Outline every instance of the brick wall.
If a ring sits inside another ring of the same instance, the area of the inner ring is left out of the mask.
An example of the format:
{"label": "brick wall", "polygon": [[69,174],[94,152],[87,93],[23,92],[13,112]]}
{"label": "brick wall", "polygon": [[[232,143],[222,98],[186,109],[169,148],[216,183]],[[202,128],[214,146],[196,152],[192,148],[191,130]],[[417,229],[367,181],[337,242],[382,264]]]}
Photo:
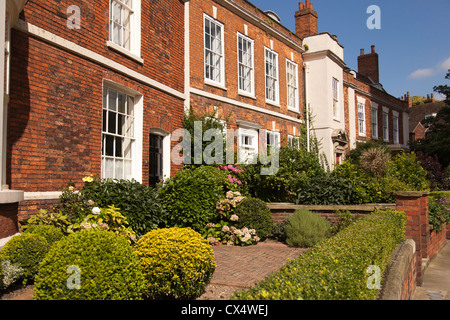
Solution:
{"label": "brick wall", "polygon": [[17,214],[18,214],[18,202],[13,204],[0,204],[0,239],[8,237],[16,234],[19,230]]}
{"label": "brick wall", "polygon": [[[60,191],[70,181],[74,182],[76,187],[81,187],[83,177],[90,174],[100,176],[103,86],[103,80],[109,80],[141,93],[143,97],[143,130],[142,171],[144,184],[148,181],[149,161],[149,132],[151,127],[157,127],[169,132],[183,126],[184,101],[150,86],[131,79],[108,68],[100,66],[81,55],[72,53],[17,30],[12,30],[11,97],[9,107],[7,181],[11,188],[31,192]],[[145,63],[141,64],[105,46],[109,36],[108,29],[109,1],[55,1],[30,0],[20,18],[115,61],[179,91],[184,92],[184,18],[184,9],[182,1],[142,2],[142,29],[141,52]],[[66,7],[74,4],[80,6],[82,14],[82,30],[69,30],[66,26]],[[172,165],[172,175],[180,168]],[[29,207],[35,207],[32,202]]]}

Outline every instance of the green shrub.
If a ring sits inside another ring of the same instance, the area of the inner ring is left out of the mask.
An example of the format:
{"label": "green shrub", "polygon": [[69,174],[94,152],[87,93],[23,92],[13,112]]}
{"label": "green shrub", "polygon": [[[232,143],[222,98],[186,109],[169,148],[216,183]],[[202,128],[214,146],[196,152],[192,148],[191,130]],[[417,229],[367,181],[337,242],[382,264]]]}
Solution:
{"label": "green shrub", "polygon": [[213,167],[205,166],[195,168],[186,168],[178,172],[175,176],[168,180],[160,190],[164,208],[168,215],[167,222],[167,227],[189,227],[200,233],[204,233],[206,228],[206,224],[214,220],[217,214],[216,207],[217,202],[224,197],[225,193],[224,187],[226,178],[226,172]]}
{"label": "green shrub", "polygon": [[142,237],[137,243],[135,247],[135,251],[141,262],[147,282],[146,294],[149,298],[156,299],[163,298],[186,299],[194,298],[199,296],[203,293],[206,286],[210,280],[215,269],[214,253],[207,240],[195,231],[189,228],[169,228],[163,229],[153,230]]}
{"label": "green shrub", "polygon": [[[95,228],[76,232],[54,244],[41,264],[35,280],[35,298],[42,300],[130,300],[141,299],[145,283],[140,263],[125,237],[112,232]],[[79,275],[79,283],[75,280]]]}
{"label": "green shrub", "polygon": [[25,231],[32,226],[37,225],[49,225],[54,226],[60,229],[64,234],[68,234],[72,224],[70,221],[68,216],[60,212],[50,212],[47,210],[41,209],[39,213],[29,218],[30,219],[20,221],[23,230]]}
{"label": "green shrub", "polygon": [[279,241],[285,243],[286,241],[287,236],[286,233],[286,227],[289,222],[288,219],[286,219],[281,222],[275,224],[274,227],[271,232],[272,236]]}
{"label": "green shrub", "polygon": [[248,183],[250,195],[267,202],[291,202],[295,201],[295,196],[298,188],[296,184],[297,181],[307,180],[313,177],[324,175],[325,171],[320,163],[319,157],[311,152],[307,152],[305,148],[300,149],[283,146],[279,151],[279,167],[276,175],[261,176],[261,168],[264,167],[259,160],[256,164],[243,165],[245,179]]}
{"label": "green shrub", "polygon": [[325,175],[321,175],[310,179],[297,181],[297,204],[320,205],[340,205],[352,203],[355,196],[354,186],[351,181],[343,177],[338,176],[336,175],[329,174]]}
{"label": "green shrub", "polygon": [[60,240],[64,237],[64,235],[61,229],[55,226],[51,225],[31,225],[23,232],[26,233],[31,233],[40,235],[45,238],[50,245]]}
{"label": "green shrub", "polygon": [[266,203],[259,199],[255,198],[247,197],[237,206],[234,212],[239,218],[237,222],[237,228],[242,228],[255,229],[258,236],[262,241],[267,238],[270,232],[273,228],[274,224],[271,212]]}
{"label": "green shrub", "polygon": [[432,192],[429,196],[429,223],[434,227],[432,228],[438,232],[442,231],[443,225],[450,223],[450,192]]}
{"label": "green shrub", "polygon": [[286,232],[286,243],[291,246],[306,247],[312,247],[325,238],[326,238],[329,233],[331,226],[329,222],[321,217],[317,214],[307,210],[296,210],[293,215],[289,217],[288,222],[285,228]]}
{"label": "green shrub", "polygon": [[373,274],[367,272],[369,266],[379,266],[382,275],[390,262],[391,256],[398,245],[403,241],[406,227],[406,214],[388,209],[387,211],[377,211],[359,220],[334,236],[323,241],[296,259],[289,262],[278,271],[248,290],[235,293],[232,299],[252,300],[296,300],[300,299],[309,300],[374,300],[379,291],[368,285],[373,283],[369,277]]}
{"label": "green shrub", "polygon": [[50,248],[50,245],[44,237],[38,234],[30,233],[24,233],[14,237],[5,244],[0,253],[0,261],[7,261],[23,270],[23,278],[24,282],[33,281],[38,271],[39,263],[43,260]]}
{"label": "green shrub", "polygon": [[402,152],[394,157],[388,169],[388,175],[395,177],[401,181],[406,184],[409,191],[421,191],[430,189],[430,184],[426,177],[427,173],[422,167],[420,162],[414,152],[410,153]]}
{"label": "green shrub", "polygon": [[134,180],[93,179],[92,181],[86,181],[84,186],[81,191],[84,201],[94,201],[99,208],[107,208],[112,205],[119,209],[121,213],[126,217],[130,228],[135,232],[137,236],[141,236],[149,231],[165,225],[166,223],[166,215],[161,202],[158,191]]}

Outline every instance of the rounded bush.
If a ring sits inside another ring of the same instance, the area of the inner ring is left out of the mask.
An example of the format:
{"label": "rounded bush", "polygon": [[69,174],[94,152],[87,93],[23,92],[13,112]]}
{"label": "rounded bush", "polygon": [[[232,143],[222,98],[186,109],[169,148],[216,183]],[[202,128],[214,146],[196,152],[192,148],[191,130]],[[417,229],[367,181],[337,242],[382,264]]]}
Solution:
{"label": "rounded bush", "polygon": [[147,282],[146,294],[148,298],[155,299],[167,298],[174,299],[189,299],[197,297],[203,293],[215,270],[214,252],[208,242],[197,232],[189,228],[176,228],[161,229],[153,230],[142,237],[137,243],[135,247],[135,251],[141,262]]}
{"label": "rounded bush", "polygon": [[55,242],[61,240],[64,236],[64,235],[61,229],[55,226],[49,225],[31,225],[27,227],[27,229],[23,232],[25,233],[29,233],[36,234],[40,235],[45,238],[50,245],[51,245]]}
{"label": "rounded bush", "polygon": [[0,253],[0,261],[10,261],[10,263],[22,269],[22,276],[25,282],[29,280],[33,280],[38,271],[39,264],[44,258],[49,250],[50,245],[44,237],[38,234],[28,233],[24,233],[14,237],[6,243]]}
{"label": "rounded bush", "polygon": [[41,264],[35,279],[35,298],[42,300],[131,300],[142,299],[142,294],[145,284],[141,266],[132,248],[125,237],[112,232],[96,228],[82,230],[72,234],[54,244]]}
{"label": "rounded bush", "polygon": [[238,205],[234,212],[238,217],[237,227],[240,228],[246,227],[250,229],[255,229],[258,237],[263,240],[267,237],[273,228],[274,224],[270,209],[267,206],[265,202],[259,199],[255,198],[247,197]]}
{"label": "rounded bush", "polygon": [[291,246],[308,247],[312,247],[326,237],[329,233],[331,226],[329,222],[321,217],[317,214],[307,210],[297,210],[288,220],[286,227],[286,243]]}
{"label": "rounded bush", "polygon": [[186,168],[178,172],[175,176],[168,180],[160,190],[163,200],[163,205],[168,215],[167,227],[189,227],[200,233],[203,233],[208,222],[212,221],[217,216],[216,206],[217,202],[224,197],[224,186],[226,179],[226,173],[213,167],[205,166],[195,168]]}

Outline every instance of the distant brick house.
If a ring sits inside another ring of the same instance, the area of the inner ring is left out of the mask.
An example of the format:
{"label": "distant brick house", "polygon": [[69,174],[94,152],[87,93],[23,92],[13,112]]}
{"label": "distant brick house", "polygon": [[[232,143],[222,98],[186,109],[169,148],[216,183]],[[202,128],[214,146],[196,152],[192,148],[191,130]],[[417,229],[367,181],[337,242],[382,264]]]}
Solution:
{"label": "distant brick house", "polygon": [[[38,212],[40,208],[47,208],[58,199],[59,192],[71,181],[80,188],[84,176],[91,174],[106,178],[134,179],[149,185],[177,170],[168,159],[162,157],[171,147],[170,132],[183,126],[184,98],[184,1],[176,0],[154,2],[137,0],[57,1],[30,0],[15,11],[16,18],[7,43],[10,48],[7,65],[9,69],[9,97],[7,129],[7,144],[3,135],[2,145],[4,151],[2,161],[2,194],[12,190],[20,190],[21,197],[9,197],[0,204],[0,239],[17,231],[12,211],[19,212],[19,220]],[[3,2],[2,15],[6,11]]]}
{"label": "distant brick house", "polygon": [[409,109],[410,111],[410,118],[409,124],[411,132],[411,141],[416,141],[420,139],[424,139],[428,131],[428,127],[425,122],[426,119],[436,117],[439,112],[445,105],[445,101],[436,101],[432,93],[425,102],[421,104],[413,106],[411,105]]}

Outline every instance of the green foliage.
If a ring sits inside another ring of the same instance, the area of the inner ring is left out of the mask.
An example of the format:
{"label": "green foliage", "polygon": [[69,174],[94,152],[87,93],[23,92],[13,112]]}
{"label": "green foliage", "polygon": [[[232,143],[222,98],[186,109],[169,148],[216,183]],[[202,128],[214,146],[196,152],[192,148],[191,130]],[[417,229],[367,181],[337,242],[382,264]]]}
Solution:
{"label": "green foliage", "polygon": [[129,226],[139,237],[149,231],[165,225],[166,223],[166,214],[163,208],[158,191],[134,180],[93,179],[92,181],[86,181],[84,186],[81,192],[83,201],[93,201],[97,207],[103,208],[107,208],[112,205],[120,209],[121,214],[126,217]]}
{"label": "green foliage", "polygon": [[47,210],[41,209],[38,214],[29,218],[30,219],[19,221],[22,225],[23,230],[28,230],[26,229],[34,225],[49,225],[54,226],[60,229],[64,234],[68,234],[72,224],[70,221],[68,216],[60,212],[50,212]]}
{"label": "green foliage", "polygon": [[304,247],[312,247],[327,237],[329,233],[331,226],[329,222],[321,217],[317,214],[307,210],[296,210],[293,215],[289,217],[288,222],[285,228],[286,234],[286,243],[291,246]]}
{"label": "green foliage", "polygon": [[297,183],[300,181],[325,174],[325,171],[321,165],[319,159],[314,153],[305,151],[304,147],[299,149],[284,146],[279,149],[279,167],[278,171],[275,175],[263,176],[260,173],[263,166],[259,161],[255,164],[251,164],[243,166],[245,170],[244,174],[248,182],[250,195],[267,202],[293,202],[296,197],[296,193],[298,188]]}
{"label": "green foliage", "polygon": [[214,253],[211,247],[208,243],[200,234],[189,228],[170,228],[164,229],[153,230],[142,237],[137,243],[135,247],[135,251],[141,262],[147,282],[145,293],[148,298],[155,299],[167,298],[178,299],[191,299],[200,296],[209,282],[215,269]]}
{"label": "green foliage", "polygon": [[[74,233],[58,242],[52,247],[39,267],[39,271],[35,279],[35,297],[39,300],[132,300],[141,299],[145,283],[140,263],[125,237],[117,235],[112,232],[95,228]],[[71,277],[77,275],[75,270],[79,270],[80,282],[78,288],[74,287],[78,283]]]}
{"label": "green foliage", "polygon": [[337,218],[337,220],[333,224],[330,230],[331,235],[333,236],[335,235],[349,226],[355,222],[360,218],[358,217],[360,216],[351,214],[349,211],[341,212],[343,211],[337,211],[335,214]]}
{"label": "green foliage", "polygon": [[406,214],[391,210],[377,211],[359,220],[343,230],[336,235],[321,242],[297,259],[291,261],[285,265],[277,272],[270,275],[253,287],[245,291],[235,293],[232,299],[251,300],[296,300],[300,299],[309,300],[374,300],[379,290],[371,289],[368,285],[369,275],[366,270],[370,266],[378,266],[383,274],[389,264],[391,256],[398,245],[403,241],[406,227]]}
{"label": "green foliage", "polygon": [[109,208],[94,208],[91,213],[86,216],[81,224],[75,224],[72,230],[76,231],[82,229],[100,228],[106,230],[108,230],[126,237],[130,243],[133,243],[136,238],[136,234],[128,225],[127,218],[120,213],[119,208],[115,208],[112,204]]}
{"label": "green foliage", "polygon": [[[194,150],[194,142],[195,132],[194,128],[195,122],[202,122],[202,136],[197,137],[202,143],[202,151],[206,151],[207,146],[215,142],[205,141],[201,138],[204,136],[205,132],[211,129],[216,129],[223,133],[226,128],[227,119],[223,119],[217,118],[217,115],[213,112],[200,114],[195,114],[192,107],[191,107],[188,113],[185,113],[184,118],[184,129],[188,131],[191,137],[191,141],[190,150]],[[188,161],[185,160],[185,163],[190,163],[190,165],[196,167],[203,165],[205,163],[197,164],[196,163],[194,155],[194,152],[191,152],[190,157],[186,155]],[[226,139],[225,135],[222,135],[222,147],[223,153],[221,156],[226,160]],[[217,156],[213,152],[212,157]],[[212,165],[211,163],[208,165]]]}
{"label": "green foliage", "polygon": [[274,226],[273,220],[270,209],[267,206],[265,202],[259,199],[255,198],[247,197],[239,204],[235,210],[235,214],[240,218],[237,222],[237,227],[242,228],[246,227],[249,229],[255,229],[258,236],[261,240],[266,239]]}
{"label": "green foliage", "polygon": [[426,178],[427,173],[422,167],[420,162],[414,152],[409,153],[401,152],[394,157],[388,169],[388,174],[392,177],[396,178],[407,185],[409,191],[418,191],[429,190],[430,184]]}
{"label": "green foliage", "polygon": [[30,233],[24,233],[14,237],[7,242],[0,253],[0,262],[5,260],[10,261],[10,263],[19,267],[23,270],[23,282],[33,281],[38,271],[38,267],[41,261],[43,260],[50,248],[50,245],[44,237],[38,234]]}
{"label": "green foliage", "polygon": [[390,150],[384,143],[377,140],[370,140],[366,142],[357,142],[356,147],[356,148],[351,150],[348,155],[347,160],[349,160],[354,163],[359,163],[361,155],[366,151],[370,149],[380,149],[384,152],[389,154]]}
{"label": "green foliage", "polygon": [[[438,113],[436,117],[432,119],[427,123],[428,129],[426,137],[416,142],[411,143],[411,149],[417,152],[421,151],[431,156],[437,156],[440,162],[444,167],[448,167],[450,164],[450,86],[445,85],[434,86],[434,91],[446,96],[445,102],[446,104]],[[450,70],[448,70],[445,79],[450,80]]]}
{"label": "green foliage", "polygon": [[205,232],[206,224],[214,219],[216,215],[216,205],[218,201],[224,197],[225,192],[224,187],[226,183],[227,176],[225,172],[216,168],[207,166],[202,166],[197,168],[186,168],[180,171],[173,177],[167,180],[164,185],[160,190],[163,206],[167,214],[167,226],[172,227],[189,227],[201,233]]}
{"label": "green foliage", "polygon": [[432,228],[438,232],[442,231],[443,225],[450,223],[450,192],[434,192],[429,195],[429,223],[434,227]]}
{"label": "green foliage", "polygon": [[[384,147],[380,147],[380,151],[375,152],[370,142],[367,147],[362,144],[356,149],[359,151],[336,168],[331,174],[333,176],[347,179],[353,187],[352,199],[348,204],[383,203],[391,203],[395,202],[394,192],[400,191],[429,190],[429,183],[426,177],[426,172],[421,166],[414,153],[407,153],[403,152],[392,157],[389,161]],[[369,163],[373,161],[379,166],[377,172],[370,168]],[[376,155],[371,159],[367,156],[370,152]],[[363,165],[361,161],[365,162]]]}
{"label": "green foliage", "polygon": [[45,238],[47,242],[51,245],[56,242],[60,240],[64,237],[64,234],[61,229],[55,226],[51,225],[31,225],[23,232],[26,233],[31,233],[40,235]]}
{"label": "green foliage", "polygon": [[354,186],[349,179],[333,174],[324,174],[326,175],[321,175],[305,180],[300,180],[296,182],[298,196],[297,200],[297,204],[322,205],[339,205],[352,203],[355,196]]}

